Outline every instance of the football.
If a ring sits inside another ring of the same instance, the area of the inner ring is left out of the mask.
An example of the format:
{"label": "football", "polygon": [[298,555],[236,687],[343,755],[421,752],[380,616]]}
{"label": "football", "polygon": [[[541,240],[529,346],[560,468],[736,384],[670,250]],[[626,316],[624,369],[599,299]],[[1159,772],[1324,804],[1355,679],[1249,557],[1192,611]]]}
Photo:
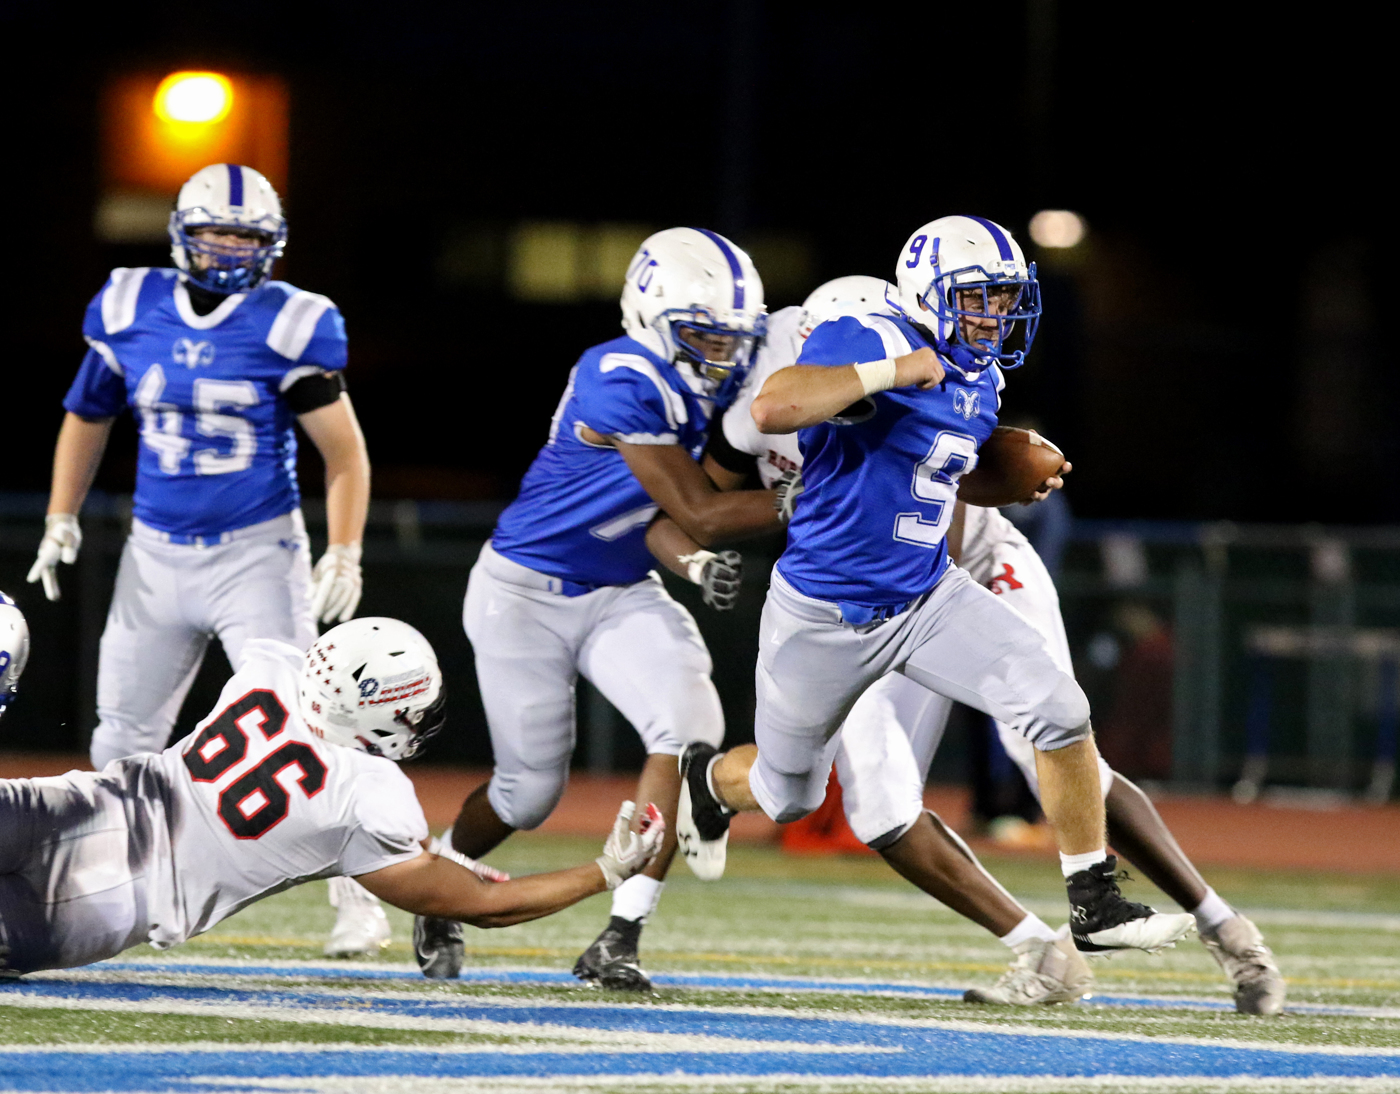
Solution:
{"label": "football", "polygon": [[995,507],[1028,501],[1045,480],[1058,473],[1065,462],[1065,456],[1059,448],[1032,430],[999,425],[979,450],[977,466],[961,478],[957,497],[968,504],[986,507]]}

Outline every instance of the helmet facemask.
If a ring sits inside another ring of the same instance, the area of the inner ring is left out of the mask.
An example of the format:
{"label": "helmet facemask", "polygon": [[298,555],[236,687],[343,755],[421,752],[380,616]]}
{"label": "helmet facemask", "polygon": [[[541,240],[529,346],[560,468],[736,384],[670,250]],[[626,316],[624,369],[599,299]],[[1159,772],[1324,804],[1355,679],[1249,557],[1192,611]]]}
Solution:
{"label": "helmet facemask", "polygon": [[962,353],[956,354],[981,367],[994,362],[1007,369],[1022,365],[1035,336],[1041,311],[1035,266],[1032,262],[1025,277],[989,274],[980,267],[957,270],[935,277],[920,302],[936,314],[939,339]]}
{"label": "helmet facemask", "polygon": [[[211,292],[229,294],[248,291],[257,287],[270,276],[274,263],[284,252],[286,240],[285,220],[266,216],[257,226],[215,217],[202,207],[172,212],[169,233],[179,268],[192,283]],[[234,244],[202,238],[200,229],[247,238],[247,243]]]}
{"label": "helmet facemask", "polygon": [[[706,308],[695,309],[667,312],[658,318],[657,326],[664,326],[674,351],[672,362],[675,367],[689,366],[693,373],[705,381],[710,394],[718,399],[743,384],[766,328],[766,315],[759,315],[752,331],[723,325]],[[702,344],[698,347],[682,335],[688,335]],[[707,348],[721,359],[708,357]]]}

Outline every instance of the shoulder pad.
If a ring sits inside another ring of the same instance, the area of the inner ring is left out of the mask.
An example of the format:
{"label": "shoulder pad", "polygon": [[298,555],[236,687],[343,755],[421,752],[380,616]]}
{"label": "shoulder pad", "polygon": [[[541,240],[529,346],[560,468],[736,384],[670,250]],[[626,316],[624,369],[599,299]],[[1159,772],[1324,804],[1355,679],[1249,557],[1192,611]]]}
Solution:
{"label": "shoulder pad", "polygon": [[129,327],[135,321],[138,301],[142,286],[152,269],[145,267],[132,268],[117,268],[112,270],[107,284],[100,296],[100,307],[103,326],[106,333],[114,334]]}
{"label": "shoulder pad", "polygon": [[[321,318],[327,310],[335,308],[334,303],[326,296],[297,289],[283,282],[272,282],[266,288],[278,289],[287,294],[266,337],[266,344],[275,352],[291,361],[297,361],[305,351]],[[275,304],[275,299],[268,303]]]}

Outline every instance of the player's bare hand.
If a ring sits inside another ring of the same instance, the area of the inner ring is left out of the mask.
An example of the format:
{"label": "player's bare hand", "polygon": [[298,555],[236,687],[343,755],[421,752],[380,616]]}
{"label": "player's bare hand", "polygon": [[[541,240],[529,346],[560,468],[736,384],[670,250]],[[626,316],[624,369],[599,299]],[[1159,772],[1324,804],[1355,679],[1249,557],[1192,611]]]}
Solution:
{"label": "player's bare hand", "polygon": [[61,596],[55,568],[60,561],[70,565],[75,563],[83,539],[76,515],[64,513],[53,513],[46,516],[44,536],[41,541],[36,559],[27,576],[27,583],[41,581],[46,598],[51,601],[58,601]]}
{"label": "player's bare hand", "polygon": [[1069,461],[1065,461],[1057,475],[1052,476],[1044,481],[1037,490],[1025,504],[1029,504],[1045,500],[1055,490],[1063,489],[1064,484],[1063,475],[1068,474],[1072,469],[1072,465]]}
{"label": "player's bare hand", "polygon": [[914,351],[914,352],[895,358],[896,378],[894,388],[916,386],[925,390],[938,385],[944,380],[946,372],[937,354],[926,346]]}
{"label": "player's bare hand", "polygon": [[631,823],[636,811],[635,803],[626,800],[619,810],[601,856],[595,860],[602,872],[608,888],[613,890],[624,881],[645,869],[660,850],[665,834],[665,822],[658,808],[652,802],[646,805],[638,831],[631,831]]}

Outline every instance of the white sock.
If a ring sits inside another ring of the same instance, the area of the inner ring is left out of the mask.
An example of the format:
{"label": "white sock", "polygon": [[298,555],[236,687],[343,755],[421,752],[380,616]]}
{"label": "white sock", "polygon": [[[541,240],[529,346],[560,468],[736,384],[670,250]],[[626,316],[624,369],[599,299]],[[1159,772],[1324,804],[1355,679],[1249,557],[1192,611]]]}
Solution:
{"label": "white sock", "polygon": [[1107,857],[1106,850],[1102,848],[1096,851],[1070,855],[1060,853],[1060,859],[1063,876],[1067,879],[1074,874],[1087,869],[1092,866],[1105,861]]}
{"label": "white sock", "polygon": [[649,915],[655,910],[665,883],[643,874],[639,874],[625,881],[614,890],[610,915],[630,920],[645,922]]}
{"label": "white sock", "polygon": [[1236,913],[1212,888],[1208,887],[1204,898],[1194,909],[1190,909],[1191,914],[1197,919],[1198,930],[1202,931],[1214,929],[1227,920],[1234,917]]}
{"label": "white sock", "polygon": [[717,753],[708,763],[706,769],[706,781],[707,787],[724,814],[733,812],[724,803],[716,788],[713,779],[713,770],[715,766],[725,753]]}
{"label": "white sock", "polygon": [[1033,939],[1052,941],[1056,938],[1055,932],[1035,914],[1028,913],[1022,921],[1009,933],[1000,937],[1000,941],[1010,948],[1014,948],[1024,942]]}

